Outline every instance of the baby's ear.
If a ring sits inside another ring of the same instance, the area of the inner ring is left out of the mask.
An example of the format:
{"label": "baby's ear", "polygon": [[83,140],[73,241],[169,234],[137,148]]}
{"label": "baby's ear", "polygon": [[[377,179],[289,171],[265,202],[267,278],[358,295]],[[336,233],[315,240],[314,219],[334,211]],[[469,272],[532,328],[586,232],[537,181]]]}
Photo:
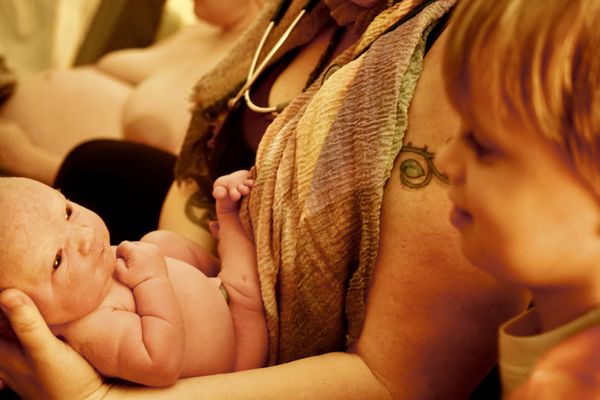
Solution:
{"label": "baby's ear", "polygon": [[8,320],[5,316],[1,310],[0,313],[0,335],[6,337],[12,338],[16,338],[16,336]]}

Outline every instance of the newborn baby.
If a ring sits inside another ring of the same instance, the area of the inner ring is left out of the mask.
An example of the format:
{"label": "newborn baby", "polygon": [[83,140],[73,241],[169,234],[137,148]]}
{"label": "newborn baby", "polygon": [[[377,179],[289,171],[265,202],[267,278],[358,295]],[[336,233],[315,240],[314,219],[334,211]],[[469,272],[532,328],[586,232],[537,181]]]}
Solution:
{"label": "newborn baby", "polygon": [[[200,270],[207,265],[194,265],[213,258],[192,242],[171,232],[155,231],[138,242],[123,242],[117,246],[110,246],[108,231],[102,219],[93,212],[68,200],[58,191],[36,181],[23,178],[0,178],[0,233],[3,245],[0,251],[0,290],[11,287],[21,289],[34,300],[53,333],[77,350],[102,374],[152,386],[168,386],[179,378],[260,367],[265,364],[268,341],[253,244],[246,234],[238,218],[238,199],[250,191],[253,181],[248,171],[240,171],[218,179],[215,185],[219,229],[221,268],[218,277],[208,277]],[[166,247],[168,255],[160,251]]]}

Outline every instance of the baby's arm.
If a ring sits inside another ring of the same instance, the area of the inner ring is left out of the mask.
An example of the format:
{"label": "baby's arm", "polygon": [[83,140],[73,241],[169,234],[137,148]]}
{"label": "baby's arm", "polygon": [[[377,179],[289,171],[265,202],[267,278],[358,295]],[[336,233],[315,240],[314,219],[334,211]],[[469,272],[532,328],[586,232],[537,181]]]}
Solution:
{"label": "baby's arm", "polygon": [[268,348],[268,339],[256,259],[256,250],[254,244],[247,234],[239,218],[239,201],[243,195],[248,195],[254,183],[252,172],[246,171],[238,171],[215,180],[213,195],[216,200],[216,208],[219,227],[219,234],[218,251],[221,261],[221,271],[219,275],[229,295],[229,307],[232,315],[236,337],[237,352],[236,363],[236,371],[265,365]]}
{"label": "baby's arm", "polygon": [[100,339],[99,350],[82,348],[82,354],[87,357],[92,357],[91,361],[101,373],[111,376],[118,376],[124,379],[151,386],[166,386],[175,382],[180,375],[182,370],[185,339],[182,313],[167,273],[167,266],[164,258],[156,246],[139,242],[122,242],[117,249],[117,263],[115,269],[115,277],[132,290],[135,301],[136,313],[121,311],[112,311],[104,322],[106,334],[104,340]]}

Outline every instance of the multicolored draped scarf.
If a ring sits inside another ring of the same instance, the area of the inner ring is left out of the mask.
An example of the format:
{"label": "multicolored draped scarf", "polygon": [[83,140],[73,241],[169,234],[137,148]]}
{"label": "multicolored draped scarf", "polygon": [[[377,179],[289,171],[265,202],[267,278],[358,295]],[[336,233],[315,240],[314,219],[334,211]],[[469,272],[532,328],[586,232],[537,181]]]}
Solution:
{"label": "multicolored draped scarf", "polygon": [[437,20],[447,12],[456,0],[434,1],[413,17],[392,31],[383,35],[386,29],[423,2],[405,0],[386,10],[375,19],[356,46],[339,57],[325,76],[289,105],[268,129],[259,146],[256,163],[257,173],[256,185],[242,214],[255,239],[262,290],[270,336],[270,364],[279,363],[334,350],[341,350],[359,336],[364,317],[366,297],[378,250],[380,212],[385,184],[402,145],[402,138],[407,126],[408,107],[422,68],[426,36]]}
{"label": "multicolored draped scarf", "polygon": [[[422,68],[427,33],[457,0],[404,0],[392,5],[373,20],[357,44],[340,55],[315,83],[293,101],[271,124],[261,142],[256,159],[257,179],[251,195],[242,205],[241,216],[248,231],[255,239],[262,292],[269,331],[269,365],[336,350],[342,350],[358,338],[364,320],[366,297],[378,250],[380,212],[385,184],[402,145],[402,139],[407,126],[408,107]],[[224,61],[211,76],[201,80],[197,86],[191,127],[178,164],[177,174],[180,179],[193,178],[201,184],[207,167],[198,150],[199,139],[208,134],[211,125],[225,109],[226,100],[235,94],[243,82],[254,49],[274,6],[268,2],[265,12],[241,39],[240,50]],[[321,3],[291,37],[279,54],[310,40],[330,17],[328,7]],[[339,24],[353,19],[347,13],[356,13],[360,9],[348,6],[349,0],[326,0]],[[285,18],[293,18],[304,2],[295,1]],[[271,43],[281,32],[281,28],[272,35]],[[403,23],[388,32],[389,28],[405,19]],[[280,25],[284,27],[290,23],[284,19]]]}

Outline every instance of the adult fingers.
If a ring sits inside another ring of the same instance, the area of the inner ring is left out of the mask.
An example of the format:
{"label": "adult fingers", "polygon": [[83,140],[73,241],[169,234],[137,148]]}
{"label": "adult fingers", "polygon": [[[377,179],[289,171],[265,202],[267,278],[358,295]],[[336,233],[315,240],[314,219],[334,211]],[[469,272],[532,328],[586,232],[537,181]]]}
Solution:
{"label": "adult fingers", "polygon": [[54,336],[49,329],[32,300],[22,292],[16,289],[6,289],[0,293],[0,306],[6,317],[10,321],[13,331],[17,338],[25,348],[29,354],[37,354],[44,351],[49,340],[56,340]]}
{"label": "adult fingers", "polygon": [[1,379],[24,398],[69,398],[74,399],[83,398],[102,389],[102,381],[95,370],[82,357],[66,344],[57,339],[51,332],[34,303],[27,295],[16,289],[6,289],[0,293],[0,307],[10,322],[18,341],[5,339],[0,340],[0,355],[2,362],[0,369],[2,373]]}

